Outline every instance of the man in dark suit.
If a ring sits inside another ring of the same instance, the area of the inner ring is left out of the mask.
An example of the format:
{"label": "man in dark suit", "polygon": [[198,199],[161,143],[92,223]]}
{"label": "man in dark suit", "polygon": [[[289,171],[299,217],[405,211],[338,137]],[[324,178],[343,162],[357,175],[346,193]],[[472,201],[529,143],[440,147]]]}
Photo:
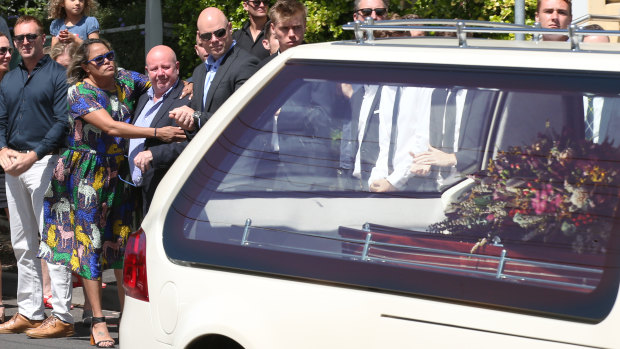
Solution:
{"label": "man in dark suit", "polygon": [[[142,95],[138,101],[132,123],[137,126],[156,128],[175,125],[174,120],[168,117],[169,111],[175,108],[188,105],[190,98],[180,98],[184,86],[179,79],[179,63],[173,50],[166,46],[160,45],[151,49],[146,58],[146,70],[152,85],[148,92]],[[129,156],[132,182],[141,188],[143,201],[143,213],[146,214],[152,200],[156,188],[168,169],[187,145],[187,141],[171,143],[165,143],[156,138],[144,139],[130,139]]]}
{"label": "man in dark suit", "polygon": [[192,78],[194,82],[192,99],[189,107],[176,108],[170,112],[170,117],[175,119],[182,128],[189,131],[188,135],[190,139],[194,132],[204,125],[215,111],[248,79],[252,76],[257,69],[258,59],[244,50],[236,46],[232,36],[232,27],[223,12],[216,8],[210,7],[202,11],[197,22],[198,29],[197,33],[201,40],[201,44],[209,55],[206,61],[195,68]]}
{"label": "man in dark suit", "polygon": [[438,89],[433,92],[429,125],[429,150],[419,154],[414,154],[414,159],[411,169],[412,174],[420,176],[426,176],[430,174],[437,177],[439,185],[447,184],[459,174],[470,173],[476,170],[481,158],[487,135],[484,131],[488,122],[497,97],[496,92],[491,91],[456,89]]}

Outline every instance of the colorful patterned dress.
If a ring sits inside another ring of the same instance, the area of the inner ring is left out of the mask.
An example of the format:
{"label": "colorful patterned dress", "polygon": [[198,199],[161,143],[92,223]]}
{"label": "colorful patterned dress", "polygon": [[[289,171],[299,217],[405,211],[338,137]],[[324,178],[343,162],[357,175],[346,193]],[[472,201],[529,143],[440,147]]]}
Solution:
{"label": "colorful patterned dress", "polygon": [[122,268],[124,248],[129,234],[135,226],[135,210],[139,193],[132,187],[119,180],[118,176],[127,173],[126,142],[124,138],[110,136],[91,124],[85,122],[81,116],[102,108],[106,110],[115,121],[130,122],[135,102],[151,86],[146,76],[128,70],[119,70],[116,79],[116,93],[110,93],[84,82],[80,82],[70,87],[68,93],[69,113],[72,129],[68,137],[68,149],[64,150],[53,173],[52,181],[45,194],[44,207],[44,228],[41,234],[39,257],[52,263],[68,265],[76,273],[87,279],[98,280],[103,270]]}

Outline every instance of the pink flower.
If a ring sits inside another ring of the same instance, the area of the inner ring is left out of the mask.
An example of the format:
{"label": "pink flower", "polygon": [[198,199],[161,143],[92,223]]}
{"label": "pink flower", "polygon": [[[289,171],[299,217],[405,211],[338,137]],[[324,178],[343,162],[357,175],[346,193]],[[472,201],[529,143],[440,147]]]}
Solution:
{"label": "pink flower", "polygon": [[493,214],[489,214],[486,218],[487,221],[493,221],[495,217],[494,216]]}

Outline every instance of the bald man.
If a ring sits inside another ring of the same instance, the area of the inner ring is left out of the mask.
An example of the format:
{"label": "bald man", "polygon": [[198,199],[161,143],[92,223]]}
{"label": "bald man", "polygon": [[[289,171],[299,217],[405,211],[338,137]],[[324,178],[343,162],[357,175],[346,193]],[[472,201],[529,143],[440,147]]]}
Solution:
{"label": "bald man", "polygon": [[[151,49],[147,55],[145,68],[152,86],[138,101],[132,123],[137,126],[157,128],[176,125],[174,120],[168,117],[170,110],[189,105],[189,97],[180,98],[184,84],[179,81],[179,63],[173,50],[169,46],[160,45]],[[130,139],[129,153],[131,182],[141,188],[143,201],[143,214],[147,212],[153,197],[156,188],[168,169],[187,145],[187,141],[171,143],[166,143],[154,138],[146,139]]]}
{"label": "bald man", "polygon": [[194,82],[193,96],[189,107],[183,107],[175,109],[170,112],[170,117],[175,119],[179,125],[187,131],[190,139],[195,132],[206,123],[213,113],[248,79],[252,76],[257,69],[258,59],[246,51],[238,47],[232,37],[232,27],[223,12],[216,8],[210,7],[203,10],[199,16],[197,23],[197,34],[200,39],[200,44],[208,54],[207,61],[195,68],[192,78]]}

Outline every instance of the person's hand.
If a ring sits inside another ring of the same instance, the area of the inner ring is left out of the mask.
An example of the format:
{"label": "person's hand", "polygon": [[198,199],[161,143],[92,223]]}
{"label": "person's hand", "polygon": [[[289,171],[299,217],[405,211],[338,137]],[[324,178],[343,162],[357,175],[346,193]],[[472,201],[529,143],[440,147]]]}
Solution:
{"label": "person's hand", "polygon": [[183,129],[188,131],[192,131],[196,129],[197,125],[194,125],[194,121],[193,116],[194,110],[187,106],[182,106],[169,111],[169,117],[175,119],[175,122]]}
{"label": "person's hand", "polygon": [[134,163],[136,167],[138,167],[144,174],[150,167],[151,161],[153,160],[153,156],[151,151],[150,150],[146,150],[137,154],[137,155],[134,159]]}
{"label": "person's hand", "polygon": [[431,165],[427,165],[421,164],[415,162],[416,155],[412,152],[408,152],[414,159],[414,161],[410,167],[410,173],[417,176],[428,176],[430,172],[431,169]]}
{"label": "person's hand", "polygon": [[14,176],[18,176],[30,169],[34,163],[38,160],[36,153],[32,151],[26,153],[22,153],[14,151],[14,157],[13,161],[11,165],[5,168],[5,172],[10,175]]}
{"label": "person's hand", "polygon": [[184,87],[180,96],[179,99],[183,99],[185,96],[189,95],[189,100],[191,100],[193,96],[193,82],[191,83],[184,80],[182,80]]}
{"label": "person's hand", "polygon": [[12,165],[15,160],[17,156],[18,152],[12,149],[8,148],[3,148],[0,152],[0,166],[4,169],[8,168]]}
{"label": "person's hand", "polygon": [[373,181],[369,188],[371,192],[390,192],[397,191],[397,187],[396,189],[387,179],[383,178],[378,180]]}
{"label": "person's hand", "polygon": [[423,165],[433,165],[441,167],[451,167],[456,165],[456,158],[455,154],[451,153],[446,153],[442,151],[435,148],[429,146],[429,150],[420,154],[414,155],[414,164]]}
{"label": "person's hand", "polygon": [[60,31],[58,36],[59,42],[66,43],[70,43],[74,41],[75,39],[75,35],[71,33],[66,29]]}
{"label": "person's hand", "polygon": [[343,83],[341,83],[341,88],[343,95],[350,99],[352,97],[353,93],[353,88],[351,84]]}
{"label": "person's hand", "polygon": [[173,142],[177,142],[185,140],[186,136],[184,132],[181,128],[173,126],[167,126],[165,127],[157,128],[156,134],[156,138],[168,143]]}

